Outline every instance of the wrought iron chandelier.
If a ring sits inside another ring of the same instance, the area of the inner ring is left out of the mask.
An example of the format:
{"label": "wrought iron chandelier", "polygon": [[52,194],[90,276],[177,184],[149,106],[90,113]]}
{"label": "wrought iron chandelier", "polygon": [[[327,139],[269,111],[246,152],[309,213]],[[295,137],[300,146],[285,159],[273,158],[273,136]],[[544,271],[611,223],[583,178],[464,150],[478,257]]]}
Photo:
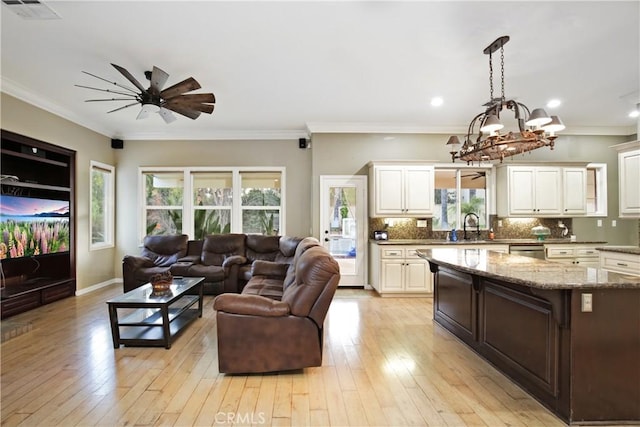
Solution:
{"label": "wrought iron chandelier", "polygon": [[[458,136],[451,136],[446,144],[451,146],[450,151],[453,160],[459,159],[469,163],[496,160],[502,162],[504,158],[531,151],[535,149],[547,146],[553,149],[556,137],[555,133],[566,128],[558,116],[549,116],[543,108],[537,108],[531,111],[524,104],[505,97],[504,90],[504,46],[509,40],[509,36],[501,36],[482,51],[489,56],[490,84],[490,101],[484,104],[485,111],[475,116],[471,121],[463,143],[459,150],[460,142]],[[492,54],[500,49],[501,73],[501,97],[494,97]],[[500,120],[500,112],[506,108],[513,111],[517,122],[519,131],[510,131],[501,134],[500,130],[505,127]],[[477,137],[474,137],[478,126]]]}

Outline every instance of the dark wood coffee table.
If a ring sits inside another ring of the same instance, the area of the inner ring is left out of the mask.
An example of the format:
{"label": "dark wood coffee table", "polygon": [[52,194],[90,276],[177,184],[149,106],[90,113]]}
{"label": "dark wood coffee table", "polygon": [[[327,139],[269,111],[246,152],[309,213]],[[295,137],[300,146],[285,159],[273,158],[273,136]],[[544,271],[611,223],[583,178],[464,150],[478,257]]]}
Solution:
{"label": "dark wood coffee table", "polygon": [[[203,285],[204,277],[189,277],[187,278],[174,278],[168,293],[163,295],[154,295],[150,283],[107,301],[109,312],[114,348],[119,348],[121,344],[127,346],[163,346],[168,350],[175,338],[184,328],[198,317],[202,317],[203,301]],[[121,320],[118,316],[118,310],[126,310]],[[198,302],[197,308],[192,307]]]}

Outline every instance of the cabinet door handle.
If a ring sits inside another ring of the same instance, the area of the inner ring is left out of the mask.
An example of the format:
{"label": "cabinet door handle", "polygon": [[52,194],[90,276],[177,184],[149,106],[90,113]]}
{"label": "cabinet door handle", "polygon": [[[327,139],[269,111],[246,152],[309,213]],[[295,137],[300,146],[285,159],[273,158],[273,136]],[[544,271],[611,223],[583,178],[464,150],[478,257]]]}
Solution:
{"label": "cabinet door handle", "polygon": [[628,264],[619,262],[615,263],[619,266],[628,267]]}
{"label": "cabinet door handle", "polygon": [[562,254],[566,254],[569,252],[565,251],[561,251],[558,253]]}

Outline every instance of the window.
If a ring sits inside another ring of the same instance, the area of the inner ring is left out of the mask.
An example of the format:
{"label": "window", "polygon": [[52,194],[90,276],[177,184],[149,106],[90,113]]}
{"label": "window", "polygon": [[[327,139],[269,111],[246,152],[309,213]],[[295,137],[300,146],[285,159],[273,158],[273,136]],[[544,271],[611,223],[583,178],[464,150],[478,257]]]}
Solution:
{"label": "window", "polygon": [[606,163],[593,163],[587,165],[587,216],[607,216],[607,174]]}
{"label": "window", "polygon": [[268,235],[277,235],[280,229],[280,207],[281,203],[280,180],[280,172],[240,172],[242,191],[242,233],[254,233]]}
{"label": "window", "polygon": [[231,229],[231,218],[233,195],[233,176],[231,172],[199,172],[193,174],[193,213],[194,233],[195,239],[202,239],[208,234],[222,234],[229,233]]}
{"label": "window", "polygon": [[90,161],[90,168],[91,181],[90,192],[90,230],[91,234],[90,249],[97,249],[114,247],[114,183],[115,167],[94,161]]}
{"label": "window", "polygon": [[144,177],[145,231],[147,235],[172,234],[182,234],[183,205],[184,183],[184,174],[181,172],[146,172]]}
{"label": "window", "polygon": [[[480,229],[486,229],[488,221],[487,174],[488,168],[435,168],[435,207],[433,221],[433,230],[441,230],[462,229],[466,214],[474,213],[478,215]],[[467,221],[467,227],[476,227],[475,218],[470,215]]]}
{"label": "window", "polygon": [[284,205],[283,190],[284,168],[197,168],[141,168],[141,180],[144,193],[141,197],[144,199],[142,236],[150,234],[169,234],[184,233],[195,239],[201,239],[208,234],[245,233],[273,235],[284,233]]}

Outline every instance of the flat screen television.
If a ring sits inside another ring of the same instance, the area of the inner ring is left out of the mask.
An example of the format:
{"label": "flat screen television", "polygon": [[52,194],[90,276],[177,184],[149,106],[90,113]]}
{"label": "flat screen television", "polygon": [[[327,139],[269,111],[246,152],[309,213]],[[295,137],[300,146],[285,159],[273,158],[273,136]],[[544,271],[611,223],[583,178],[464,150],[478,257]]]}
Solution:
{"label": "flat screen television", "polygon": [[70,205],[69,200],[58,200],[8,195],[0,195],[0,259],[10,259],[66,252],[70,251],[70,217],[69,213]]}

